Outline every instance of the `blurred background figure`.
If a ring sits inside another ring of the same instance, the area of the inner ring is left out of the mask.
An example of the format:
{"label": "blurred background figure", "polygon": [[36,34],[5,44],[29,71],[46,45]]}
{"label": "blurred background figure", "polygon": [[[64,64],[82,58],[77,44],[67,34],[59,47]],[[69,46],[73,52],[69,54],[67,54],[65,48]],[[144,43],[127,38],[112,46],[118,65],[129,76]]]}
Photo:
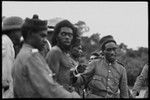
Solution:
{"label": "blurred background figure", "polygon": [[12,67],[14,62],[14,60],[18,53],[20,49],[20,43],[21,43],[20,39],[22,34],[21,33],[21,28],[23,23],[23,19],[17,16],[13,16],[11,17],[7,17],[3,19],[2,26],[2,63],[3,61],[2,68],[2,94],[3,98],[12,98],[13,96],[13,87],[12,82],[13,82],[11,74]]}
{"label": "blurred background figure", "polygon": [[89,63],[90,62],[94,60],[99,59],[100,56],[99,53],[95,52],[93,52],[90,57]]}

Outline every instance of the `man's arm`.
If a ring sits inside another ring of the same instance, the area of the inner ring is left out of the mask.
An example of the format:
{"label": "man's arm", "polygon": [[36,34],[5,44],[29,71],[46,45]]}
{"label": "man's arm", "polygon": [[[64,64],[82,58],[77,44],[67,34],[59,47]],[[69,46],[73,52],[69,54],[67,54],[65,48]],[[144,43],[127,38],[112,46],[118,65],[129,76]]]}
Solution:
{"label": "man's arm", "polygon": [[53,50],[49,51],[46,57],[46,60],[49,67],[52,71],[53,72],[57,75],[59,72],[60,65],[61,53],[60,54],[59,50],[56,50],[52,49]]}
{"label": "man's arm", "polygon": [[138,95],[140,91],[142,86],[144,83],[148,78],[147,79],[148,75],[148,65],[146,64],[143,69],[141,73],[137,78],[133,88],[132,90],[133,96],[137,96]]}
{"label": "man's arm", "polygon": [[41,97],[46,98],[70,98],[74,97],[78,98],[79,96],[77,94],[73,93],[71,93],[66,90],[61,86],[58,83],[54,82],[52,75],[52,71],[49,69],[47,64],[42,62],[42,61],[39,57],[35,55],[34,57],[30,57],[27,62],[26,65],[29,79],[31,80],[31,83],[34,88],[41,96]]}
{"label": "man's arm", "polygon": [[123,98],[129,98],[128,89],[127,82],[127,78],[126,69],[123,67],[122,75],[120,81],[119,85],[120,89],[120,97]]}
{"label": "man's arm", "polygon": [[91,79],[94,73],[95,63],[93,62],[89,64],[86,68],[83,74],[79,75],[81,74],[77,72],[80,72],[78,71],[73,72],[73,85],[76,85],[74,86],[79,85],[88,84],[88,83]]}

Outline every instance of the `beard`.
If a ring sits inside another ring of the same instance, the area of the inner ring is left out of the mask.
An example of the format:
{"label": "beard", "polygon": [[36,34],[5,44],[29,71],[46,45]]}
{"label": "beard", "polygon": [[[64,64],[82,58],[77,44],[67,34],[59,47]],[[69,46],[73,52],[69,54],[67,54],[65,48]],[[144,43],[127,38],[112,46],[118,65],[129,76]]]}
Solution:
{"label": "beard", "polygon": [[108,56],[107,54],[106,59],[111,63],[115,62],[116,58],[116,56],[109,56],[111,55]]}
{"label": "beard", "polygon": [[71,45],[66,45],[59,41],[58,40],[57,45],[62,49],[60,50],[67,52],[65,51],[70,51]]}

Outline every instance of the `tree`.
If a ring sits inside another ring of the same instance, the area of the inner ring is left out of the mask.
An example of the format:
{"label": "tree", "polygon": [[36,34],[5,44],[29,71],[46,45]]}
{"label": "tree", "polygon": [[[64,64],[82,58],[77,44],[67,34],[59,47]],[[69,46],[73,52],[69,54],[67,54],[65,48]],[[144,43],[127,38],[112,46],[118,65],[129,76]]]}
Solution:
{"label": "tree", "polygon": [[79,22],[75,23],[75,27],[76,25],[79,30],[80,34],[81,35],[82,35],[87,32],[89,32],[90,28],[88,27],[84,21],[77,21]]}

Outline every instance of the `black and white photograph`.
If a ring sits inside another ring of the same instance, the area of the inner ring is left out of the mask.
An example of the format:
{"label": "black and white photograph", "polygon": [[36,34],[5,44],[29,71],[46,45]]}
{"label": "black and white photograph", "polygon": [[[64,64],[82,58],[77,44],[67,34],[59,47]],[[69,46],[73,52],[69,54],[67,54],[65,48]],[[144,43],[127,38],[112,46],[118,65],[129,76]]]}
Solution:
{"label": "black and white photograph", "polygon": [[130,1],[55,1],[2,1],[2,17],[1,15],[2,36],[2,99],[7,98],[82,98],[80,99],[89,98],[149,98],[148,68],[149,66],[148,57],[148,15],[148,2],[144,1],[128,2]]}

